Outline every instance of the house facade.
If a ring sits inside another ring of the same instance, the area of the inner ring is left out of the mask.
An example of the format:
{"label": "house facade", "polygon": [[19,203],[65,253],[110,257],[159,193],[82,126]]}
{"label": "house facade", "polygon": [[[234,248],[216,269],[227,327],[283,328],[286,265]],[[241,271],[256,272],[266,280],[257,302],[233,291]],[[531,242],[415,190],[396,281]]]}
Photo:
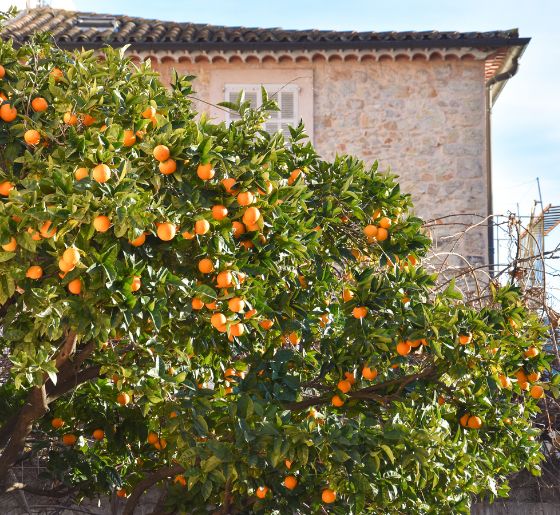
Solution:
{"label": "house facade", "polygon": [[412,194],[418,215],[429,221],[434,242],[443,249],[445,237],[464,226],[448,224],[449,216],[458,224],[479,223],[477,228],[467,233],[454,250],[467,257],[473,265],[485,264],[493,258],[491,230],[485,220],[492,212],[492,194],[490,144],[490,115],[492,106],[505,82],[517,72],[518,61],[529,41],[519,37],[517,30],[486,32],[345,32],[310,30],[305,31],[214,26],[38,8],[23,12],[7,25],[1,36],[22,44],[35,32],[50,31],[60,47],[86,49],[129,45],[127,52],[136,63],[148,59],[165,81],[169,81],[173,69],[196,76],[194,85],[197,108],[217,120],[230,120],[231,114],[215,104],[234,99],[241,89],[255,105],[259,105],[261,84],[277,98],[282,111],[273,114],[265,128],[273,132],[303,120],[310,138],[323,158],[331,158],[340,153],[354,154],[369,163],[379,160],[382,169],[389,168],[400,177],[401,189]]}

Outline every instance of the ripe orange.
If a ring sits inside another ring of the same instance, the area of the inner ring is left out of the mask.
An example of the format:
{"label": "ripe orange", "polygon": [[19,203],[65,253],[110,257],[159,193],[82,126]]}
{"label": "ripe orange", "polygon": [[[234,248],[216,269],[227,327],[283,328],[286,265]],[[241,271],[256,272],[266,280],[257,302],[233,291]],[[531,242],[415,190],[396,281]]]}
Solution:
{"label": "ripe orange", "polygon": [[41,240],[41,236],[39,232],[34,229],[30,227],[27,230],[27,231],[31,236],[33,241],[39,241]]}
{"label": "ripe orange", "polygon": [[126,498],[128,495],[127,491],[125,489],[121,488],[118,488],[116,492],[117,497],[122,498]]}
{"label": "ripe orange", "polygon": [[202,180],[206,181],[210,180],[214,177],[215,173],[214,169],[212,167],[211,163],[208,163],[204,164],[199,164],[197,168],[197,176]]}
{"label": "ripe orange", "polygon": [[226,178],[221,181],[221,183],[224,187],[227,193],[231,194],[235,193],[233,191],[233,187],[234,187],[237,181],[233,178]]}
{"label": "ripe orange", "polygon": [[217,305],[216,301],[213,301],[213,302],[205,304],[206,308],[210,310],[217,310]]}
{"label": "ripe orange", "polygon": [[468,414],[464,414],[459,420],[460,424],[464,427],[468,427],[468,421],[470,417],[470,414],[466,413]]}
{"label": "ripe orange", "polygon": [[43,270],[42,270],[41,266],[35,265],[29,267],[26,273],[26,277],[31,279],[33,280],[37,280],[41,278],[43,274]]}
{"label": "ripe orange", "polygon": [[292,461],[287,459],[286,458],[285,463],[286,468],[290,469],[292,465]]}
{"label": "ripe orange", "polygon": [[10,104],[5,103],[1,105],[0,110],[0,117],[3,121],[8,123],[13,121],[16,119],[17,115],[17,109]]}
{"label": "ripe orange", "polygon": [[100,441],[104,439],[105,435],[105,434],[103,429],[97,429],[93,431],[92,435],[95,440]]}
{"label": "ripe orange", "polygon": [[5,181],[0,183],[0,195],[3,196],[9,196],[10,191],[14,189],[14,184],[8,181]]}
{"label": "ripe orange", "polygon": [[252,207],[248,207],[245,211],[242,218],[244,224],[249,225],[253,225],[257,223],[261,216],[259,209],[253,206]]}
{"label": "ripe orange", "polygon": [[148,443],[153,445],[158,442],[159,438],[158,434],[154,432],[149,432],[148,434],[147,441]]}
{"label": "ripe orange", "polygon": [[264,329],[264,330],[268,330],[272,328],[274,322],[272,320],[268,319],[265,319],[260,322],[259,323],[260,327]]}
{"label": "ripe orange", "polygon": [[253,203],[255,199],[253,194],[251,192],[245,191],[247,192],[242,192],[238,194],[237,198],[237,202],[238,202],[240,206],[248,206]]}
{"label": "ripe orange", "polygon": [[510,378],[502,374],[498,376],[500,383],[503,388],[510,388],[511,386],[511,382]]}
{"label": "ripe orange", "polygon": [[43,223],[39,229],[39,232],[42,237],[46,239],[53,237],[56,234],[57,230],[55,226],[51,228],[52,224],[52,222],[51,221],[47,221]]}
{"label": "ripe orange", "polygon": [[95,217],[93,221],[93,225],[96,231],[104,233],[104,232],[108,231],[111,225],[110,219],[107,216],[103,215],[99,215]]}
{"label": "ripe orange", "polygon": [[226,387],[225,390],[224,389],[226,395],[231,395],[233,392],[233,388],[231,387]]}
{"label": "ripe orange", "polygon": [[124,406],[130,403],[130,396],[126,393],[122,392],[117,395],[117,402],[122,406]]}
{"label": "ripe orange", "polygon": [[411,351],[411,347],[409,343],[405,341],[400,341],[397,345],[396,349],[398,354],[402,356],[408,355]]}
{"label": "ripe orange", "polygon": [[354,295],[354,293],[350,290],[345,288],[342,295],[344,302],[348,302],[353,299]]}
{"label": "ripe orange", "polygon": [[84,126],[88,127],[92,125],[96,122],[95,118],[89,114],[83,114],[81,117],[81,121]]}
{"label": "ripe orange", "polygon": [[340,407],[344,405],[344,401],[337,395],[334,395],[331,400],[332,405],[336,407]]}
{"label": "ripe orange", "polygon": [[259,486],[256,490],[256,496],[260,499],[264,499],[266,496],[269,490],[268,487],[264,486]]}
{"label": "ripe orange", "polygon": [[227,319],[225,315],[221,313],[214,313],[211,318],[211,325],[217,329],[218,329],[225,325],[227,321]]}
{"label": "ripe orange", "polygon": [[63,119],[64,123],[71,126],[75,126],[77,124],[78,120],[77,116],[74,113],[70,112],[66,112],[63,117]]}
{"label": "ripe orange", "polygon": [[157,226],[157,236],[163,241],[170,241],[175,237],[177,229],[175,225],[169,222],[159,223]]}
{"label": "ripe orange", "polygon": [[56,417],[57,418],[53,418],[51,422],[51,426],[56,429],[57,429],[61,428],[64,424],[65,423],[63,419],[62,418]]}
{"label": "ripe orange", "polygon": [[157,145],[153,150],[153,155],[156,160],[160,162],[166,161],[170,156],[170,151],[168,147],[164,145]]}
{"label": "ripe orange", "polygon": [[378,373],[376,369],[373,369],[367,366],[364,366],[362,370],[362,376],[364,379],[372,381],[373,380],[377,377]]}
{"label": "ripe orange", "polygon": [[176,475],[174,479],[174,483],[179,484],[184,487],[187,485],[187,481],[185,477],[182,475]]}
{"label": "ripe orange", "polygon": [[480,429],[482,426],[482,420],[477,416],[472,416],[468,418],[468,420],[467,424],[470,429]]}
{"label": "ripe orange", "polygon": [[245,313],[244,317],[245,319],[249,319],[253,317],[253,316],[257,314],[257,310],[255,309],[251,309]]}
{"label": "ripe orange", "polygon": [[231,286],[233,282],[233,276],[231,272],[229,271],[221,271],[217,276],[216,283],[217,281],[217,286],[220,288],[227,288]]}
{"label": "ripe orange", "polygon": [[68,247],[64,252],[62,256],[62,259],[71,265],[76,265],[81,260],[81,256],[79,251],[77,248],[73,247]]}
{"label": "ripe orange", "polygon": [[203,235],[207,233],[210,229],[210,224],[207,220],[203,219],[202,219],[195,221],[195,233],[199,235]]}
{"label": "ripe orange", "polygon": [[465,334],[459,335],[459,342],[461,345],[465,345],[470,343],[472,340],[472,334],[468,333],[469,334]]}
{"label": "ripe orange", "polygon": [[5,69],[3,65],[0,65],[0,79],[2,79],[4,78],[6,73]]}
{"label": "ripe orange", "polygon": [[337,384],[337,388],[343,393],[347,393],[351,390],[351,386],[352,386],[350,382],[346,380],[342,380]]}
{"label": "ripe orange", "polygon": [[148,106],[142,113],[142,117],[145,119],[150,119],[154,118],[156,114],[156,110],[154,107],[150,106]]}
{"label": "ripe orange", "polygon": [[135,247],[138,247],[144,244],[146,240],[146,235],[147,234],[143,233],[142,234],[133,240],[130,241],[130,244]]}
{"label": "ripe orange", "polygon": [[353,385],[356,383],[356,379],[353,372],[345,372],[344,375],[346,380],[352,385]]}
{"label": "ripe orange", "polygon": [[380,219],[378,223],[380,227],[384,229],[388,229],[391,227],[392,223],[391,219],[387,218],[388,217],[384,217]]}
{"label": "ripe orange", "polygon": [[358,306],[360,307],[355,307],[352,312],[353,317],[357,319],[362,319],[366,317],[368,312],[368,311],[367,307],[363,306]]}
{"label": "ripe orange", "polygon": [[232,368],[227,368],[224,372],[224,377],[226,380],[230,380],[234,378],[237,374],[236,370]]}
{"label": "ripe orange", "polygon": [[127,147],[133,146],[136,142],[137,137],[136,136],[135,132],[132,130],[125,130],[123,136],[123,145]]}
{"label": "ripe orange", "polygon": [[53,78],[55,82],[57,82],[63,79],[64,75],[61,69],[54,67],[51,71],[49,75]]}
{"label": "ripe orange", "polygon": [[61,258],[58,263],[59,267],[60,270],[65,273],[71,271],[75,268],[75,265],[71,264],[67,262],[63,259]]}
{"label": "ripe orange", "polygon": [[298,483],[297,479],[292,475],[290,475],[285,477],[284,482],[284,486],[290,490],[291,490],[295,489]]}
{"label": "ripe orange", "polygon": [[215,220],[220,221],[226,218],[228,213],[228,211],[226,207],[222,205],[214,205],[212,208],[212,216]]}
{"label": "ripe orange", "polygon": [[138,291],[141,287],[141,277],[139,276],[133,276],[133,279],[131,285],[131,291],[134,292]]}
{"label": "ripe orange", "polygon": [[174,159],[171,158],[159,163],[159,167],[158,167],[160,172],[164,175],[169,175],[175,172],[177,167],[176,162]]}
{"label": "ripe orange", "polygon": [[544,390],[542,386],[537,385],[533,385],[530,390],[530,394],[532,398],[537,399],[544,397]]}
{"label": "ripe orange", "polygon": [[233,237],[238,238],[247,231],[244,224],[240,222],[236,221],[232,221]]}
{"label": "ripe orange", "polygon": [[240,242],[240,246],[241,246],[248,250],[254,247],[254,243],[253,242],[249,240],[245,240],[245,241]]}
{"label": "ripe orange", "polygon": [[108,181],[111,175],[111,171],[109,167],[105,164],[98,164],[93,170],[92,176],[95,181],[99,183],[104,183]]}
{"label": "ripe orange", "polygon": [[288,334],[288,340],[291,344],[295,346],[298,345],[301,339],[298,333],[296,332],[292,332]]}
{"label": "ripe orange", "polygon": [[298,177],[301,175],[302,171],[298,168],[299,169],[294,169],[291,173],[289,178],[288,179],[288,185],[290,185],[294,184]]}
{"label": "ripe orange", "polygon": [[524,355],[528,358],[532,358],[536,357],[539,353],[539,351],[536,347],[532,346],[525,351]]}
{"label": "ripe orange", "polygon": [[11,237],[9,243],[2,245],[2,249],[7,252],[11,252],[15,251],[17,247],[17,243],[15,238],[13,237]]}
{"label": "ripe orange", "polygon": [[24,134],[24,139],[27,144],[31,146],[36,146],[34,145],[40,144],[39,143],[41,139],[40,135],[38,131],[33,129],[29,129],[31,130],[27,130]]}
{"label": "ripe orange", "polygon": [[74,173],[75,179],[79,181],[83,180],[89,176],[89,171],[88,169],[84,167],[79,167]]}
{"label": "ripe orange", "polygon": [[524,381],[518,381],[518,385],[521,390],[528,391],[530,387],[528,382]]}
{"label": "ripe orange", "polygon": [[528,378],[524,370],[523,369],[519,369],[514,375],[515,375],[519,383],[527,382],[528,380]]}
{"label": "ripe orange", "polygon": [[185,231],[181,233],[182,237],[187,240],[191,240],[195,238],[195,234],[189,232],[189,231]]}
{"label": "ripe orange", "polygon": [[238,313],[243,311],[245,306],[245,301],[239,297],[233,297],[228,301],[228,305],[229,309],[233,312]]}
{"label": "ripe orange", "polygon": [[374,237],[377,235],[378,229],[376,226],[369,224],[371,225],[367,225],[363,230],[364,234],[369,238],[373,238]]}
{"label": "ripe orange", "polygon": [[76,278],[68,283],[68,288],[69,292],[73,294],[78,295],[81,293],[82,287],[82,283],[80,279]]}
{"label": "ripe orange", "polygon": [[243,335],[245,332],[245,328],[244,324],[240,323],[235,323],[230,326],[230,334],[235,337],[239,337]]}
{"label": "ripe orange", "polygon": [[375,239],[380,242],[383,241],[387,240],[387,239],[389,235],[388,230],[382,227],[379,227],[376,234]]}
{"label": "ripe orange", "polygon": [[196,297],[192,299],[191,303],[192,309],[197,310],[201,310],[204,306],[204,304],[202,300]]}
{"label": "ripe orange", "polygon": [[539,380],[541,376],[540,372],[536,371],[534,371],[527,376],[528,381],[533,383],[539,381]]}
{"label": "ripe orange", "polygon": [[204,258],[199,261],[198,266],[199,271],[204,274],[208,274],[212,272],[214,269],[214,267],[211,259],[207,258]]}
{"label": "ripe orange", "polygon": [[322,501],[327,504],[330,504],[336,501],[336,493],[332,490],[327,488],[322,491]]}
{"label": "ripe orange", "polygon": [[69,433],[63,435],[62,440],[64,445],[70,446],[74,445],[77,441],[77,437],[73,434]]}

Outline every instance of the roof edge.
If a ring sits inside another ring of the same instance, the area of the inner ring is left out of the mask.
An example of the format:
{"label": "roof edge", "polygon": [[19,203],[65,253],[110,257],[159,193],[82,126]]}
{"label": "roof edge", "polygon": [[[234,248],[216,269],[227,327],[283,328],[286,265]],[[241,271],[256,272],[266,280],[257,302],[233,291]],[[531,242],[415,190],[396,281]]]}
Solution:
{"label": "roof edge", "polygon": [[202,42],[198,43],[186,42],[123,42],[107,40],[103,41],[87,41],[79,42],[58,40],[57,44],[60,48],[71,49],[81,48],[88,49],[97,49],[109,46],[118,47],[128,45],[131,50],[171,51],[175,50],[200,51],[278,51],[305,50],[346,50],[381,49],[474,48],[526,47],[532,38],[512,38],[508,39],[500,38],[474,38],[472,39],[445,40],[417,41],[413,40],[391,41],[336,41],[274,42]]}

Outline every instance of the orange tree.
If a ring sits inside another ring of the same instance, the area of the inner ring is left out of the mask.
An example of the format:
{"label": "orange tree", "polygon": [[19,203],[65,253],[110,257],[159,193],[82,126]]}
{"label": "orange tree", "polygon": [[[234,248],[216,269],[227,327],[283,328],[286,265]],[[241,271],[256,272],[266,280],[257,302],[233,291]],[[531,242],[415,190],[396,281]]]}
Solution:
{"label": "orange tree", "polygon": [[0,387],[0,478],[25,457],[38,456],[58,485],[56,492],[127,496],[125,513],[131,513],[143,492],[156,483],[166,492],[166,509],[192,513],[311,513],[326,509],[338,513],[416,513],[467,512],[471,495],[505,495],[507,474],[527,467],[537,474],[540,452],[531,420],[543,391],[540,374],[550,367],[541,347],[544,333],[536,318],[526,311],[513,287],[495,289],[487,304],[474,310],[452,286],[436,292],[436,279],[420,265],[430,243],[393,177],[348,156],[321,161],[299,127],[291,129],[291,141],[263,132],[262,124],[274,104],[266,98],[262,109],[252,111],[244,100],[223,107],[239,111],[240,119],[229,125],[194,118],[189,78],[177,76],[167,89],[148,66],[136,68],[118,51],[70,53],[52,47],[43,38],[16,49],[4,41],[0,47],[0,245],[1,348],[11,361],[8,377]]}

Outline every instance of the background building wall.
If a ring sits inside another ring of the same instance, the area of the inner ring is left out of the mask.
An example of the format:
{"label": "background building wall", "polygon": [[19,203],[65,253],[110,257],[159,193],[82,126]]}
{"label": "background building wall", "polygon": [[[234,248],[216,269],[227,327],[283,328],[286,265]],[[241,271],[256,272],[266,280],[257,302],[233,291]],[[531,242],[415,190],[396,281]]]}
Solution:
{"label": "background building wall", "polygon": [[[172,69],[195,75],[196,107],[217,119],[224,119],[224,113],[210,105],[222,101],[223,81],[245,83],[252,83],[260,70],[261,82],[277,82],[279,73],[284,71],[286,80],[300,83],[306,98],[310,98],[306,89],[312,85],[313,111],[304,113],[304,122],[313,124],[313,143],[324,158],[332,158],[338,153],[354,154],[371,164],[377,159],[382,170],[389,168],[399,177],[402,191],[412,194],[417,214],[426,220],[462,213],[462,224],[480,222],[488,213],[488,201],[486,159],[484,60],[393,60],[369,62],[336,61],[290,62],[189,63],[161,62],[154,64],[164,80],[170,80]],[[487,228],[483,225],[467,234],[452,250],[467,257],[476,265],[488,260]],[[430,229],[439,249],[450,249],[444,237],[464,229],[464,225],[445,225],[450,221],[446,218],[443,225]],[[272,72],[275,80],[269,78]]]}

